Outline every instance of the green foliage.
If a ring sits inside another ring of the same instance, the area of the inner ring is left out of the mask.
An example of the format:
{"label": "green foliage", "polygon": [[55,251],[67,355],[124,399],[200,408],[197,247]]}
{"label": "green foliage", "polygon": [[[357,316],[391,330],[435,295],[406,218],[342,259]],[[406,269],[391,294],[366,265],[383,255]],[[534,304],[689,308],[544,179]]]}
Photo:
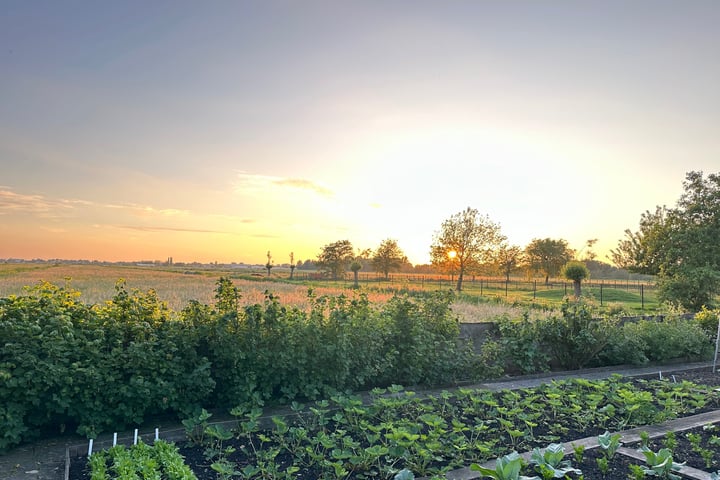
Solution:
{"label": "green foliage", "polygon": [[584,263],[579,261],[570,261],[563,266],[561,270],[561,275],[565,278],[574,281],[581,281],[589,277],[590,273],[588,269]]}
{"label": "green foliage", "polygon": [[123,282],[118,282],[116,296],[104,305],[90,307],[78,301],[79,292],[45,283],[29,288],[26,295],[0,299],[0,334],[5,346],[0,352],[0,371],[5,380],[0,385],[0,409],[4,410],[1,427],[0,450],[15,443],[48,425],[61,429],[72,428],[90,437],[107,428],[139,424],[147,415],[170,411],[190,411],[206,398],[213,386],[207,360],[196,356],[194,336],[187,333],[186,326],[170,319],[168,311],[154,293],[126,292]]}
{"label": "green foliage", "polygon": [[566,475],[570,473],[581,474],[581,471],[572,467],[570,460],[564,460],[565,453],[563,444],[552,443],[543,450],[538,449],[534,449],[531,455],[531,464],[535,465],[535,471],[540,474],[543,479],[548,480],[554,478],[566,478]]}
{"label": "green foliage", "polygon": [[512,320],[505,315],[499,319],[497,323],[501,335],[499,341],[502,355],[511,368],[516,369],[525,374],[549,370],[550,355],[548,351],[544,349],[539,340],[538,333],[538,322],[531,321],[527,310],[519,320]]}
{"label": "green foliage", "polygon": [[[272,416],[270,427],[263,429],[259,424],[262,411],[237,408],[231,413],[240,419],[233,433],[241,440],[248,457],[243,459],[243,476],[254,478],[295,478],[285,473],[293,469],[303,478],[392,478],[402,472],[430,478],[440,478],[443,473],[460,466],[500,458],[499,468],[484,471],[494,478],[519,478],[520,468],[502,460],[509,448],[526,450],[555,441],[565,428],[582,432],[593,426],[602,425],[615,430],[644,421],[654,422],[661,418],[671,418],[679,412],[688,413],[703,406],[693,406],[692,395],[706,396],[716,404],[720,397],[712,388],[686,383],[677,384],[658,380],[641,383],[615,377],[602,381],[577,380],[550,383],[531,389],[496,391],[463,388],[426,395],[418,395],[399,386],[373,389],[369,399],[354,395],[335,394],[328,400],[315,401],[308,409],[297,403],[292,404],[293,415],[286,417]],[[564,458],[561,445],[551,445],[541,454],[536,454],[536,465],[543,465],[541,474],[547,478],[557,477],[572,468]],[[647,399],[685,398],[684,402],[667,402],[652,411],[644,409]],[[533,432],[533,427],[541,424],[547,426],[547,433]],[[212,448],[224,458],[221,444]],[[287,459],[294,463],[288,467]]]}
{"label": "green foliage", "polygon": [[699,311],[703,305],[713,305],[720,290],[720,243],[716,242],[720,235],[720,174],[711,174],[704,178],[703,172],[688,172],[683,183],[684,191],[674,208],[657,207],[654,213],[647,211],[641,217],[639,229],[636,233],[626,229],[626,239],[619,242],[617,249],[612,252],[614,263],[635,272],[658,275],[659,296],[662,300],[695,312]]}
{"label": "green foliage", "polygon": [[[505,241],[505,237],[501,234],[500,225],[492,222],[487,215],[482,215],[476,210],[468,207],[463,211],[453,215],[442,223],[440,231],[435,233],[430,251],[432,264],[446,271],[457,274],[457,280],[456,291],[461,291],[464,276],[486,262],[491,261],[493,252]],[[449,252],[454,252],[454,256],[449,256]]]}
{"label": "green foliage", "polygon": [[718,328],[718,324],[720,317],[720,309],[711,310],[703,305],[700,311],[696,313],[694,319],[711,339],[717,337]]}
{"label": "green foliage", "polygon": [[708,358],[712,351],[712,343],[703,329],[696,321],[684,319],[669,315],[660,321],[650,320],[641,320],[635,323],[628,323],[623,327],[626,337],[634,337],[638,339],[638,343],[645,346],[643,353],[648,360],[655,362],[661,362],[680,359],[689,360],[699,360]]}
{"label": "green foliage", "polygon": [[666,448],[661,449],[657,452],[654,452],[647,447],[642,447],[640,450],[646,458],[644,466],[642,466],[646,475],[656,476],[663,479],[680,480],[680,476],[675,474],[674,472],[678,471],[683,464],[680,464],[673,461],[672,452]]}
{"label": "green foliage", "polygon": [[560,239],[556,240],[554,239],[546,238],[544,239],[533,239],[529,245],[525,248],[525,255],[532,271],[537,272],[541,272],[545,277],[545,283],[547,284],[550,276],[555,276],[560,271],[561,267],[569,261],[572,257],[572,252],[568,247],[567,241]]}
{"label": "green foliage", "polygon": [[622,444],[620,441],[622,435],[618,433],[612,434],[611,435],[609,431],[605,431],[604,433],[598,436],[598,441],[599,445],[603,450],[605,454],[608,458],[612,458],[618,449]]}
{"label": "green foliage", "polygon": [[537,333],[540,342],[544,344],[554,359],[565,369],[580,369],[595,359],[599,352],[607,345],[612,331],[616,326],[616,322],[607,318],[594,318],[591,306],[584,302],[573,302],[565,301],[561,309],[562,317],[552,316],[538,322]]}
{"label": "green foliage", "polygon": [[396,297],[382,307],[371,305],[365,295],[314,298],[310,312],[285,307],[268,291],[264,303],[238,308],[239,293],[228,278],[218,280],[216,309],[192,301],[178,314],[171,313],[154,292],[127,291],[119,281],[114,298],[102,305],[86,305],[78,301],[79,292],[43,283],[31,289],[24,296],[0,298],[0,336],[3,341],[0,360],[0,450],[14,445],[49,427],[74,430],[91,438],[104,431],[141,424],[150,414],[173,413],[197,419],[199,424],[185,425],[199,437],[205,434],[200,406],[227,407],[327,397],[338,391],[365,389],[397,383],[418,384],[446,384],[458,380],[479,380],[484,375],[497,374],[491,343],[481,355],[476,355],[468,344],[459,341],[459,326],[450,309],[451,293],[432,295],[422,298]]}
{"label": "green foliage", "polygon": [[579,298],[581,294],[581,281],[589,277],[590,273],[588,269],[584,263],[579,261],[570,261],[563,266],[561,270],[561,275],[565,278],[573,281],[575,297]]}
{"label": "green foliage", "polygon": [[89,460],[91,480],[105,480],[110,478],[127,479],[152,479],[185,480],[196,480],[196,476],[185,463],[183,458],[174,444],[159,440],[150,446],[141,442],[128,448],[122,445],[118,445],[111,448],[106,452],[94,453]]}
{"label": "green foliage", "polygon": [[529,477],[520,475],[520,472],[523,467],[523,460],[516,451],[509,454],[498,458],[497,457],[495,469],[488,469],[474,462],[470,467],[471,470],[480,472],[483,477],[488,477],[497,480],[533,480],[539,477]]}
{"label": "green foliage", "polygon": [[394,239],[384,239],[375,252],[372,259],[372,263],[375,270],[382,273],[387,280],[390,272],[397,270],[405,263],[407,262],[407,258]]}
{"label": "green foliage", "polygon": [[331,274],[333,281],[343,276],[349,264],[354,259],[353,250],[353,246],[349,240],[341,240],[324,246],[319,256],[316,263],[321,270]]}

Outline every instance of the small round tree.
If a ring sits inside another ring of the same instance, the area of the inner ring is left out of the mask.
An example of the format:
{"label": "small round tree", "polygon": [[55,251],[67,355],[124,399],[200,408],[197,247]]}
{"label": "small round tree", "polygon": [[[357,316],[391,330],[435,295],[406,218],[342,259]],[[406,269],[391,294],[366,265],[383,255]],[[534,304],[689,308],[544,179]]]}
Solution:
{"label": "small round tree", "polygon": [[570,261],[564,265],[561,272],[562,276],[567,279],[573,281],[574,295],[577,300],[581,295],[581,281],[589,277],[590,273],[588,269],[584,263],[579,261]]}

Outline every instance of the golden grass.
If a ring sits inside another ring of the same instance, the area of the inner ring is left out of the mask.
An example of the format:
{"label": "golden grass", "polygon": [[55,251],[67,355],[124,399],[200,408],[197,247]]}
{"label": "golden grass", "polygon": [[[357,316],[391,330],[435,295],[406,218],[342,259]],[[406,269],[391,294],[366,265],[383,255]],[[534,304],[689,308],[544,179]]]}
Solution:
{"label": "golden grass", "polygon": [[[36,264],[0,264],[0,297],[24,294],[24,286],[31,286],[43,281],[72,288],[81,292],[80,301],[89,304],[99,304],[111,299],[115,293],[115,283],[124,278],[128,290],[136,289],[142,291],[155,290],[161,300],[166,302],[171,310],[179,311],[192,299],[208,305],[214,304],[215,285],[219,277],[238,274],[234,271],[209,269],[197,270],[187,274],[182,271],[155,267],[104,265]],[[282,305],[304,309],[309,308],[308,293],[309,285],[258,280],[232,279],[241,292],[241,304],[246,305],[264,302],[266,291],[278,296]],[[313,286],[315,296],[336,296],[342,294],[352,297],[356,293],[352,289],[339,286]],[[392,293],[371,291],[361,288],[372,302],[383,303],[392,297]]]}

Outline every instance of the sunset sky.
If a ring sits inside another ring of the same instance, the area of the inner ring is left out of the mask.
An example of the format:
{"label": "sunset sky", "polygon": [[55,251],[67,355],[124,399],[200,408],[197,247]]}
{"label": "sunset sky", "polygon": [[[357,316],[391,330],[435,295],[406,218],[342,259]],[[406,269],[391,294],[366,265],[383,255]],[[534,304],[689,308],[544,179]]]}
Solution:
{"label": "sunset sky", "polygon": [[720,172],[720,2],[715,0],[461,1],[310,1],[47,1],[3,0],[0,15],[0,258],[35,258],[203,261],[265,263],[268,249],[277,263],[315,258],[325,244],[348,238],[356,248],[376,248],[384,238],[396,239],[412,263],[427,263],[433,235],[448,217],[471,206],[500,224],[510,243],[524,247],[534,238],[563,238],[577,250],[594,237],[602,260],[628,228],[636,230],[642,212],[678,200],[686,171]]}

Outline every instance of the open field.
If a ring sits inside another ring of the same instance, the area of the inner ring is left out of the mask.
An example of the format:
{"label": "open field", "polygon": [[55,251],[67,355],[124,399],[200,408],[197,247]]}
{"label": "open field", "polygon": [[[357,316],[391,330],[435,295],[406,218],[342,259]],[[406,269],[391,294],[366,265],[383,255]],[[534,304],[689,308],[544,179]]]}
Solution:
{"label": "open field", "polygon": [[[251,270],[212,269],[183,269],[146,266],[48,264],[0,264],[0,297],[23,294],[23,288],[45,281],[62,286],[66,285],[81,292],[80,300],[89,304],[103,303],[114,296],[116,282],[121,279],[125,280],[127,289],[145,291],[152,289],[156,291],[160,299],[166,302],[171,310],[180,311],[191,299],[206,304],[214,304],[215,285],[220,276],[230,276],[242,295],[241,304],[263,303],[266,290],[278,296],[284,305],[304,308],[308,306],[308,288],[312,287],[315,296],[344,294],[351,296],[355,294],[351,288],[340,285],[325,286],[316,282],[295,283],[251,277]],[[369,299],[374,302],[383,302],[392,296],[392,292],[380,291],[367,291]],[[254,279],[238,278],[242,275]]]}
{"label": "open field", "polygon": [[[190,267],[54,264],[0,264],[0,296],[21,295],[24,287],[46,281],[80,291],[82,301],[91,304],[104,302],[113,297],[116,281],[124,279],[128,289],[155,290],[160,298],[174,311],[181,310],[190,299],[213,305],[215,284],[220,276],[229,276],[241,291],[243,304],[263,303],[266,290],[278,296],[284,305],[308,308],[308,289],[312,288],[315,295],[354,295],[352,276],[340,281],[314,280],[308,272],[296,272],[297,281],[288,282],[289,272],[279,267],[273,269],[270,279],[265,278],[264,269],[217,267],[210,266]],[[530,305],[543,309],[557,306],[572,289],[568,283],[556,282],[546,286],[539,282],[512,280],[507,289],[503,281],[468,278],[464,284],[463,294],[453,308],[465,322],[484,321],[506,313],[512,316],[520,315],[523,309]],[[652,312],[659,306],[653,289],[644,287],[640,284],[606,281],[602,283],[591,283],[582,290],[594,297],[598,305],[620,308],[629,313]],[[440,276],[392,275],[390,281],[384,281],[374,274],[364,273],[360,277],[360,292],[366,293],[372,302],[383,302],[399,291],[430,291],[451,289],[454,285],[450,278]]]}

